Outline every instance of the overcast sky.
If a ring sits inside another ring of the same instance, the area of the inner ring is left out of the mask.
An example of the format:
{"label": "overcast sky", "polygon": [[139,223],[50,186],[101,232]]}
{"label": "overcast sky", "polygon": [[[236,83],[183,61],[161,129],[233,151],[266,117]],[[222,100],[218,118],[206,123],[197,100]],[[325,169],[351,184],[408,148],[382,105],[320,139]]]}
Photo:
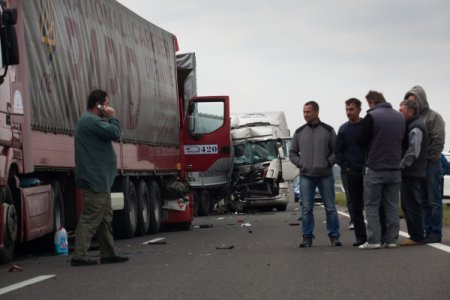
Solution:
{"label": "overcast sky", "polygon": [[305,101],[314,100],[320,104],[320,119],[336,129],[346,120],[344,101],[351,97],[359,98],[363,103],[363,116],[368,107],[364,97],[369,90],[378,90],[397,109],[406,91],[415,85],[421,85],[426,91],[430,107],[440,113],[446,122],[447,133],[445,151],[450,151],[450,0],[318,0],[314,1],[298,0],[144,0],[120,0],[121,3],[147,20],[177,36],[181,52],[195,52],[197,57],[197,81],[198,95],[230,95],[232,112],[262,112],[280,110],[284,111],[292,134],[304,122],[302,112]]}

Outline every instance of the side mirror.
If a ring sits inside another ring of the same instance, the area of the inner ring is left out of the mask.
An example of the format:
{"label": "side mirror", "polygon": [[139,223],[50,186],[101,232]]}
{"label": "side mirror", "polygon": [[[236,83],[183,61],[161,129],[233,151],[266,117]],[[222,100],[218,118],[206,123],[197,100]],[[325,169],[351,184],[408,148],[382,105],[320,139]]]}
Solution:
{"label": "side mirror", "polygon": [[19,52],[16,32],[15,25],[17,21],[17,9],[5,9],[2,14],[2,25],[0,29],[1,48],[3,65],[6,66],[11,65],[15,65],[19,64]]}

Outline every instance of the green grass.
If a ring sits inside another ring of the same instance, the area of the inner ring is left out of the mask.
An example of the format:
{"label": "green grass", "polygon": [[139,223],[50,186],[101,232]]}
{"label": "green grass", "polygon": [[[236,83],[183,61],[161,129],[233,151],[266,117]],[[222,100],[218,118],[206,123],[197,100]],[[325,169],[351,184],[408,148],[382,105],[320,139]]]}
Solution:
{"label": "green grass", "polygon": [[[450,206],[449,206],[445,204],[443,206],[443,222],[444,226],[449,227],[450,227]],[[337,192],[336,195],[336,204],[337,204],[342,207],[346,207],[346,200],[345,193],[341,192]]]}

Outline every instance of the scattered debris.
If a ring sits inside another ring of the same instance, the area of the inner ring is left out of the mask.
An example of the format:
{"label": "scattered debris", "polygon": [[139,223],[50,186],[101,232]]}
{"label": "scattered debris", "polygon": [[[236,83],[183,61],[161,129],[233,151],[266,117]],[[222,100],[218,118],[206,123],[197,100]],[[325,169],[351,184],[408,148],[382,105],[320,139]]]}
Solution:
{"label": "scattered debris", "polygon": [[144,245],[150,245],[163,244],[167,244],[167,243],[164,237],[159,237],[161,238],[157,238],[141,243]]}
{"label": "scattered debris", "polygon": [[293,222],[288,224],[291,226],[298,226],[301,224],[298,222]]}
{"label": "scattered debris", "polygon": [[229,246],[223,245],[219,246],[217,246],[216,249],[221,249],[226,250],[233,249],[234,247],[234,245]]}
{"label": "scattered debris", "polygon": [[193,228],[211,228],[215,226],[212,224],[202,224],[200,225],[194,225]]}
{"label": "scattered debris", "polygon": [[8,272],[22,272],[23,270],[24,269],[17,265],[13,265],[9,268]]}

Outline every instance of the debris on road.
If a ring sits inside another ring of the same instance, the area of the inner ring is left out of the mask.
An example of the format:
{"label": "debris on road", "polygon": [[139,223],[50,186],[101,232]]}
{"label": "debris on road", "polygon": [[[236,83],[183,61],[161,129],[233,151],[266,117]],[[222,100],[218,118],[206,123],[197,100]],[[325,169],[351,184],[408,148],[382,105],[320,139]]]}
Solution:
{"label": "debris on road", "polygon": [[9,268],[8,272],[22,272],[23,270],[24,269],[17,265],[13,265]]}
{"label": "debris on road", "polygon": [[234,245],[229,246],[223,245],[219,246],[217,246],[216,249],[221,250],[229,250],[234,248]]}
{"label": "debris on road", "polygon": [[288,224],[291,226],[298,226],[301,224],[298,222],[292,222]]}
{"label": "debris on road", "polygon": [[159,237],[161,238],[157,238],[141,243],[144,245],[152,245],[163,244],[167,244],[167,243],[164,237]]}
{"label": "debris on road", "polygon": [[215,226],[212,224],[202,224],[200,225],[194,225],[193,228],[211,228]]}
{"label": "debris on road", "polygon": [[248,227],[253,226],[251,224],[247,222],[248,223],[245,223],[241,224],[241,227]]}

